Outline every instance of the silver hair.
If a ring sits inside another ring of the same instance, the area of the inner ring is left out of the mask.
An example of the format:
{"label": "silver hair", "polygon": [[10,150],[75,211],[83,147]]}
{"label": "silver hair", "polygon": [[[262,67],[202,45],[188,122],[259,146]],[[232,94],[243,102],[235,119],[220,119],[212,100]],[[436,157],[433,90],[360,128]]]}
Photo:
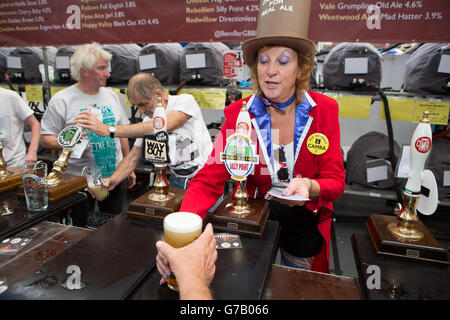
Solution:
{"label": "silver hair", "polygon": [[108,62],[112,60],[112,54],[109,52],[103,49],[99,43],[93,42],[93,43],[80,46],[74,53],[71,57],[70,60],[71,75],[74,80],[79,81],[81,77],[81,69],[91,70],[95,63],[97,58],[99,57]]}

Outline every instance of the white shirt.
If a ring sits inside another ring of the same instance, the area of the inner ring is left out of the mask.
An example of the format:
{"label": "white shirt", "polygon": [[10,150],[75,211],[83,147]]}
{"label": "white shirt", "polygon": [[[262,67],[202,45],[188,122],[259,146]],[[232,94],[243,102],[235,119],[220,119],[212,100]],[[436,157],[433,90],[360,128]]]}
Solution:
{"label": "white shirt", "polygon": [[[56,93],[49,102],[49,105],[41,120],[41,135],[48,134],[57,136],[62,129],[70,125],[74,125],[74,120],[81,111],[89,108],[96,109],[102,114],[102,122],[112,126],[128,124],[130,123],[123,109],[117,96],[112,90],[102,87],[96,95],[88,95],[79,90],[75,85],[69,87]],[[112,174],[123,157],[119,138],[112,139],[108,137],[100,137],[89,131],[90,143],[78,159],[71,156],[68,163],[67,173],[81,175],[83,167],[88,166],[92,168],[99,167],[103,177],[108,177]]]}
{"label": "white shirt", "polygon": [[[210,135],[202,116],[201,110],[193,96],[188,94],[182,94],[174,96],[169,95],[166,109],[166,116],[172,111],[180,111],[191,116],[182,126],[174,130],[169,133],[169,153],[171,162],[170,167],[177,176],[184,176],[189,177],[194,175],[198,170],[202,168],[206,161],[212,150],[212,143]],[[195,171],[188,175],[178,174],[181,170],[188,170],[197,167]],[[142,148],[142,138],[137,138],[134,145]],[[151,121],[150,117],[145,117],[143,122]]]}
{"label": "white shirt", "polygon": [[3,151],[3,156],[8,165],[6,166],[20,167],[24,165],[26,153],[26,146],[23,138],[24,124],[25,120],[30,116],[33,115],[33,111],[28,106],[21,96],[14,91],[8,89],[0,88],[0,99],[1,103],[0,112],[0,117],[4,117],[8,119],[9,125],[9,139],[2,139]]}
{"label": "white shirt", "polygon": [[[276,160],[274,156],[272,157],[273,159],[274,176],[272,178],[272,185],[277,186],[281,186],[286,187],[290,181],[293,177],[294,155],[294,151],[293,149],[294,143],[292,142],[284,146],[284,150],[286,159],[286,167],[288,171],[289,175],[288,181],[279,181],[277,174],[281,167],[282,168],[283,164]],[[272,154],[278,153],[280,148],[280,146],[272,142]]]}

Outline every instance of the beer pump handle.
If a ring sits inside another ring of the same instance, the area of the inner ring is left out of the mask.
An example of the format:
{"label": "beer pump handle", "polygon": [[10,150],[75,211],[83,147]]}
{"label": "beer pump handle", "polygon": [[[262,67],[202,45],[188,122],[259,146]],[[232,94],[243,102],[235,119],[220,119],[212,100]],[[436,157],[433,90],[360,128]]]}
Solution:
{"label": "beer pump handle", "polygon": [[249,113],[247,107],[246,102],[244,101],[241,109],[236,122],[236,133],[242,134],[248,137],[250,137],[251,133],[251,121]]}
{"label": "beer pump handle", "polygon": [[162,131],[167,131],[167,118],[165,109],[162,102],[162,98],[158,96],[158,100],[157,105],[154,111],[153,117],[153,121],[154,133],[156,133]]}
{"label": "beer pump handle", "polygon": [[58,143],[63,149],[58,159],[54,162],[52,170],[47,176],[47,183],[50,185],[56,185],[61,182],[61,178],[67,168],[67,164],[70,157],[72,153],[72,149],[75,144],[81,139],[83,130],[81,127],[74,125],[69,125],[61,130],[57,138]]}
{"label": "beer pump handle", "polygon": [[424,116],[420,123],[417,126],[412,136],[410,151],[410,167],[407,182],[405,188],[405,192],[411,195],[415,195],[419,196],[421,189],[422,174],[423,174],[425,163],[431,150],[432,138],[431,126],[428,117],[429,113],[425,110]]}
{"label": "beer pump handle", "polygon": [[[153,116],[153,122],[154,134],[157,135],[161,133],[168,138],[167,127],[167,120],[166,111],[163,104],[162,99],[163,98],[159,97],[157,99],[157,104],[154,111]],[[153,164],[157,167],[162,168],[166,167],[166,164],[155,163]]]}
{"label": "beer pump handle", "polygon": [[0,140],[0,178],[5,178],[7,175],[7,165],[6,161],[3,156],[3,147],[1,139]]}
{"label": "beer pump handle", "polygon": [[[424,170],[425,164],[430,152],[432,143],[432,137],[431,126],[428,117],[429,113],[425,110],[423,118],[416,128],[411,139],[410,156],[410,168],[407,182],[405,188],[404,193],[412,196],[419,197],[417,204],[417,210],[425,215],[430,215],[434,213],[437,208],[438,202],[437,184],[433,173],[429,170]],[[421,194],[422,186],[428,190],[428,194]]]}

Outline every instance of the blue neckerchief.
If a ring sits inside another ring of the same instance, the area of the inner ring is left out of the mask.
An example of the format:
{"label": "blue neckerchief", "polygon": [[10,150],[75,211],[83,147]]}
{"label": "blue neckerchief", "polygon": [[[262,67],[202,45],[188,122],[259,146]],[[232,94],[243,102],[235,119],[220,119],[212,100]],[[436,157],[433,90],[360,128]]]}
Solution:
{"label": "blue neckerchief", "polygon": [[[272,153],[271,124],[271,118],[269,113],[267,112],[266,107],[261,98],[255,95],[252,103],[248,109],[250,113],[251,113],[255,116],[255,120],[260,130],[263,141],[266,146],[267,150],[268,157],[273,160]],[[295,122],[294,135],[294,154],[296,154],[296,149],[299,141],[307,123],[309,118],[308,112],[313,108],[304,94],[303,97],[302,102],[296,106]]]}
{"label": "blue neckerchief", "polygon": [[289,106],[293,102],[295,98],[295,94],[293,94],[286,102],[282,103],[276,103],[272,101],[265,96],[264,95],[261,99],[263,103],[267,106],[273,107],[284,112],[286,112],[285,108]]}
{"label": "blue neckerchief", "polygon": [[260,130],[261,135],[264,143],[266,145],[269,158],[271,158],[272,153],[271,134],[271,118],[269,113],[267,112],[266,107],[261,98],[255,95],[251,104],[248,108],[249,112],[255,116],[254,120],[255,120]]}

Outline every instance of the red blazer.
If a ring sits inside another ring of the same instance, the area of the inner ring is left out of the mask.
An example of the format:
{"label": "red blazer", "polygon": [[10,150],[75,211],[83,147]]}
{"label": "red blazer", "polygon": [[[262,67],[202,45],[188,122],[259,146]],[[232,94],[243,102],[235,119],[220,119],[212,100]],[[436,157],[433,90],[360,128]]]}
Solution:
{"label": "red blazer", "polygon": [[[341,153],[339,120],[338,115],[338,106],[335,100],[319,93],[309,92],[305,94],[312,107],[307,114],[309,117],[308,124],[303,131],[299,153],[295,160],[293,176],[295,177],[299,175],[313,179],[320,185],[320,195],[317,200],[306,202],[305,206],[311,211],[315,211],[323,206],[333,210],[333,203],[345,190],[345,173],[343,165],[343,157]],[[231,177],[220,158],[220,154],[224,149],[226,142],[226,138],[235,132],[236,121],[244,100],[247,102],[254,98],[252,96],[229,105],[224,111],[226,120],[216,138],[212,152],[204,166],[190,182],[182,203],[180,210],[197,213],[204,219],[209,209],[214,206],[224,190],[224,182]],[[255,115],[250,113],[252,120],[252,128],[251,139],[257,146],[259,162],[255,167],[254,174],[247,176],[247,190],[250,198],[263,198],[271,185],[270,169],[267,164],[264,155],[263,148],[267,149],[262,138],[257,133],[259,128],[254,120]],[[314,271],[328,272],[329,260],[329,248],[331,224],[331,219],[328,219],[319,224],[319,230],[326,241],[321,253],[316,258],[313,267]],[[329,142],[327,151],[320,155],[316,155],[308,150],[307,142],[310,135],[315,133],[320,133],[326,136]],[[251,101],[247,105],[250,109]],[[319,221],[324,219],[319,217]]]}

